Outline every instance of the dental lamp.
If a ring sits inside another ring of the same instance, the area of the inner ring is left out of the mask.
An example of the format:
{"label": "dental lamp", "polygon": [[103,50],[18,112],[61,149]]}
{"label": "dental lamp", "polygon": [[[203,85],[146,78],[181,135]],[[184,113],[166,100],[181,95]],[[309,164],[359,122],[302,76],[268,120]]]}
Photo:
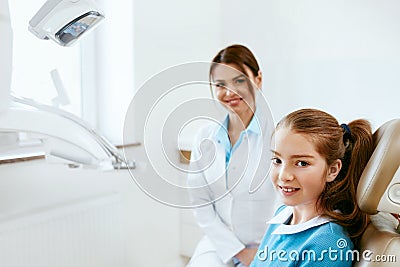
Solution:
{"label": "dental lamp", "polygon": [[[114,146],[81,119],[56,107],[48,106],[41,104],[29,99],[11,96],[10,91],[12,68],[12,30],[8,4],[8,0],[0,0],[0,98],[0,133],[28,132],[40,136],[46,146],[46,158],[52,158],[54,163],[60,161],[69,163],[96,166],[104,170],[114,169],[135,168],[135,162],[126,160]],[[31,20],[29,30],[41,39],[52,39],[62,46],[69,46],[100,22],[105,16],[95,6],[92,0],[48,0]],[[56,73],[51,73],[56,86],[61,88],[61,81]],[[59,93],[60,98],[55,100],[61,104],[68,98]]]}
{"label": "dental lamp", "polygon": [[48,0],[38,11],[29,22],[29,30],[38,38],[46,40],[51,39],[62,46],[70,46],[78,39],[87,32],[94,28],[98,23],[104,19],[104,14],[96,6],[92,0]]}

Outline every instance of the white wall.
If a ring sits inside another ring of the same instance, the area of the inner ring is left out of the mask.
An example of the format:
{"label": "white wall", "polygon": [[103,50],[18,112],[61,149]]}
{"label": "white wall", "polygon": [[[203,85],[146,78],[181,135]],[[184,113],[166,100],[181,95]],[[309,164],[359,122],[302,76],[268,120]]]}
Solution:
{"label": "white wall", "polygon": [[[167,69],[175,66],[181,64],[200,61],[209,62],[214,55],[221,47],[221,26],[220,19],[221,9],[220,2],[211,0],[199,1],[183,1],[179,0],[165,1],[153,1],[140,0],[135,2],[135,32],[134,36],[135,80],[135,88],[136,92],[142,88],[152,77]],[[136,110],[136,125],[141,125],[147,115],[142,112],[143,108],[139,105]],[[176,101],[178,106],[185,99],[189,100],[193,95],[182,90],[182,95]],[[143,142],[142,128],[139,127],[136,132],[137,141]],[[165,87],[160,91],[166,91],[172,88]],[[169,114],[172,110],[165,110],[165,114]],[[205,95],[199,89],[199,95]],[[176,142],[177,136],[171,136]],[[208,79],[206,71],[203,76]],[[153,103],[141,103],[144,105]]]}
{"label": "white wall", "polygon": [[221,5],[225,5],[222,28],[224,42],[239,42],[248,44],[254,51],[260,60],[264,76],[264,87],[276,121],[292,110],[304,107],[314,107],[323,109],[333,114],[343,123],[361,117],[369,119],[376,128],[386,121],[400,116],[398,105],[400,81],[400,18],[397,13],[400,8],[400,2],[395,0],[378,1],[374,0],[283,0],[279,1],[269,0],[265,1],[253,0],[246,2],[247,9],[243,8],[243,2],[238,0],[224,0]]}
{"label": "white wall", "polygon": [[0,69],[0,77],[2,77],[0,83],[0,112],[4,111],[8,107],[9,103],[9,96],[11,80],[12,58],[12,34],[8,2],[5,0],[0,0],[0,32],[2,36],[2,41],[0,44],[0,56],[1,60]]}
{"label": "white wall", "polygon": [[220,47],[221,43],[220,2],[211,0],[200,1],[188,0],[190,1],[175,0],[167,1],[145,0],[137,0],[134,7],[135,11],[134,21],[135,29],[134,38],[135,76],[135,88],[138,89],[149,78],[166,68],[179,64],[196,61],[210,61],[212,57]]}
{"label": "white wall", "polygon": [[87,120],[114,144],[122,144],[122,132],[125,114],[130,101],[134,94],[134,59],[133,55],[134,46],[133,42],[134,38],[134,18],[133,1],[127,1],[117,0],[113,1],[101,0],[96,1],[104,13],[106,18],[99,26],[91,36],[81,42],[83,49],[83,80],[82,78],[83,91],[82,95],[84,104],[83,111],[83,118]]}

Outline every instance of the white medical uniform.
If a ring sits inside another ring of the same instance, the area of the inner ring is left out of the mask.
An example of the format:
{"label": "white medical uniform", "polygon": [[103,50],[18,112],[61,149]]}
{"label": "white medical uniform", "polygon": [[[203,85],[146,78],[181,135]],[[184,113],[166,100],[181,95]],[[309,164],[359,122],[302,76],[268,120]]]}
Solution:
{"label": "white medical uniform", "polygon": [[[226,127],[228,118],[221,124],[213,123],[202,129],[197,136],[191,159],[191,167],[192,173],[188,175],[189,190],[192,204],[202,206],[194,209],[194,215],[205,235],[197,246],[188,266],[193,267],[199,267],[234,266],[232,260],[235,255],[247,246],[258,246],[266,230],[266,221],[272,218],[277,205],[276,194],[268,176],[271,160],[270,145],[272,132],[274,128],[272,118],[264,116],[258,107],[254,116],[246,130],[242,132],[241,136],[231,152],[229,161],[227,164],[224,142],[221,138],[221,130],[227,136]],[[254,193],[249,193],[250,185],[254,188],[261,184],[258,190]]]}

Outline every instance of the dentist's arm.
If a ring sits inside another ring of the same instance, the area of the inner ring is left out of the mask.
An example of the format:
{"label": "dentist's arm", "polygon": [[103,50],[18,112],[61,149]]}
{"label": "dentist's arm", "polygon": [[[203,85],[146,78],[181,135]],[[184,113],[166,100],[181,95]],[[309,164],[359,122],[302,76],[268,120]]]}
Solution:
{"label": "dentist's arm", "polygon": [[[225,263],[232,259],[236,255],[246,247],[241,243],[236,236],[221,219],[215,208],[213,191],[210,188],[204,175],[204,172],[193,172],[188,175],[189,196],[193,205],[202,205],[209,202],[210,204],[196,208],[193,211],[198,224],[206,235],[213,243],[215,245],[217,254],[221,260]],[[201,157],[199,149],[196,148],[192,150],[190,170],[202,170],[201,165],[197,160]],[[195,143],[199,145],[199,140]]]}
{"label": "dentist's arm", "polygon": [[[222,261],[226,263],[245,248],[244,244],[241,243],[231,229],[228,228],[226,224],[223,223],[215,209],[215,205],[212,203],[206,206],[197,208],[194,209],[194,215],[198,224],[206,235],[213,243],[215,245],[217,254]],[[210,192],[206,192],[208,189],[204,189],[202,194],[198,192],[201,190],[195,190],[198,191],[194,194],[191,194],[192,203],[202,203],[211,202],[213,198],[210,198]],[[194,179],[203,179],[197,175],[190,176],[189,180]]]}

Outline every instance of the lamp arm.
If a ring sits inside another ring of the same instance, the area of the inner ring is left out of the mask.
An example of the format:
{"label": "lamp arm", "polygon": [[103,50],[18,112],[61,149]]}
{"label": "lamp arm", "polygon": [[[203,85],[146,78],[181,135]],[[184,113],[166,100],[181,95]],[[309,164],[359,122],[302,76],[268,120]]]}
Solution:
{"label": "lamp arm", "polygon": [[21,131],[39,133],[62,140],[79,148],[92,158],[91,163],[95,165],[109,160],[114,169],[123,168],[135,168],[135,162],[127,162],[114,145],[111,144],[106,138],[101,135],[80,118],[72,114],[57,108],[39,103],[30,99],[13,96],[11,95],[12,105],[7,111],[0,115],[0,131]]}

